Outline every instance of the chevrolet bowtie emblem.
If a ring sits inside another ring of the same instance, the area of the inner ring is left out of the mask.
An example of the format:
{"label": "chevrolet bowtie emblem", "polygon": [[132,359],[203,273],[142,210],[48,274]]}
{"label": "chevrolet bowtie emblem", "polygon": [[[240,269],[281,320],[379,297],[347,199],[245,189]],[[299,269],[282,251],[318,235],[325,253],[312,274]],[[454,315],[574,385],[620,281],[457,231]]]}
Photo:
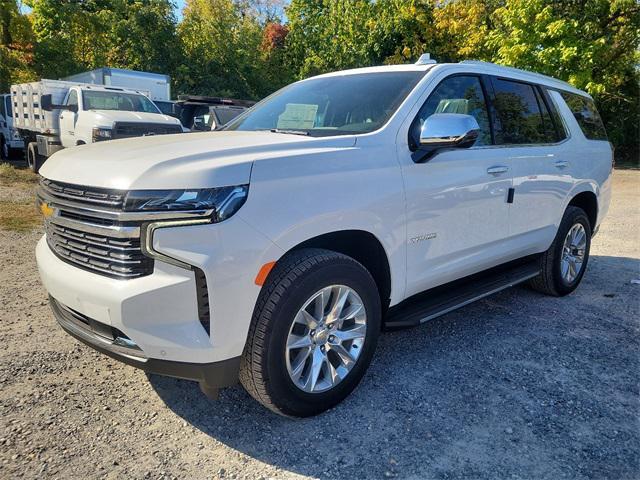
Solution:
{"label": "chevrolet bowtie emblem", "polygon": [[54,209],[45,202],[41,202],[40,205],[40,210],[42,214],[45,218],[47,218],[53,215],[54,211]]}

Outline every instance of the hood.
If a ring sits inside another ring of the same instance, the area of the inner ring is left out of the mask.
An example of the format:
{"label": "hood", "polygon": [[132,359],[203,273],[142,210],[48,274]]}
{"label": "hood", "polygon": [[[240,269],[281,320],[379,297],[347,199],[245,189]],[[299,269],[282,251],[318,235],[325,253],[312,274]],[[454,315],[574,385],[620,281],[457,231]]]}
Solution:
{"label": "hood", "polygon": [[63,149],[50,157],[39,171],[42,176],[51,180],[72,184],[124,190],[151,189],[206,188],[249,183],[252,163],[264,159],[349,148],[355,146],[355,136],[313,138],[298,135],[261,132],[218,131],[152,136],[109,141]]}
{"label": "hood", "polygon": [[127,122],[156,123],[171,124],[180,124],[179,120],[173,117],[159,113],[137,112],[118,110],[90,110],[96,115],[96,124],[97,126],[110,128],[115,121]]}

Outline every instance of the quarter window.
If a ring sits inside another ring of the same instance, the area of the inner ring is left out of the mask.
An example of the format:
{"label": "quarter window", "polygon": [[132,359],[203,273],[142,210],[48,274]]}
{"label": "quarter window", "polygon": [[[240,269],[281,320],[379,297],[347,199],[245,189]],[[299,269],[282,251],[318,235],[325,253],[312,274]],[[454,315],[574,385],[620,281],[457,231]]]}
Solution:
{"label": "quarter window", "polygon": [[490,145],[492,141],[487,105],[480,80],[477,76],[454,76],[443,80],[430,95],[420,110],[412,125],[410,133],[412,145],[417,145],[422,126],[428,117],[437,113],[454,113],[472,115],[480,127],[480,134],[474,146]]}
{"label": "quarter window", "polygon": [[592,99],[579,95],[566,92],[560,92],[567,105],[572,112],[585,136],[587,139],[596,140],[607,140],[606,132],[603,123]]}

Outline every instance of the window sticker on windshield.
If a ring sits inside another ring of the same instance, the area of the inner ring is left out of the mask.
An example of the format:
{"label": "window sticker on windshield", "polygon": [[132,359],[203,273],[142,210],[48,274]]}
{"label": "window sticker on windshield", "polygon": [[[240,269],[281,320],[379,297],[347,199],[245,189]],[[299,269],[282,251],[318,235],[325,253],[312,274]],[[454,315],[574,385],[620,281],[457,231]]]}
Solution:
{"label": "window sticker on windshield", "polygon": [[283,113],[278,116],[277,129],[310,129],[314,127],[318,105],[306,104],[288,103]]}

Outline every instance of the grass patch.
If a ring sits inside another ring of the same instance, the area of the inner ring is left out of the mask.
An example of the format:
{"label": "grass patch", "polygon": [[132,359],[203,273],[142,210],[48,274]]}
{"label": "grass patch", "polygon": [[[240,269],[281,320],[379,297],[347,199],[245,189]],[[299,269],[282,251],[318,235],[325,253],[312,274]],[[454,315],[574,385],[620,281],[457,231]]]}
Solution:
{"label": "grass patch", "polygon": [[33,203],[23,203],[4,201],[0,201],[0,228],[18,232],[28,232],[41,225],[43,221],[42,216]]}
{"label": "grass patch", "polygon": [[38,181],[38,176],[28,169],[24,168],[18,168],[8,163],[0,163],[0,185],[15,186],[19,184],[26,186],[30,186],[35,185]]}

